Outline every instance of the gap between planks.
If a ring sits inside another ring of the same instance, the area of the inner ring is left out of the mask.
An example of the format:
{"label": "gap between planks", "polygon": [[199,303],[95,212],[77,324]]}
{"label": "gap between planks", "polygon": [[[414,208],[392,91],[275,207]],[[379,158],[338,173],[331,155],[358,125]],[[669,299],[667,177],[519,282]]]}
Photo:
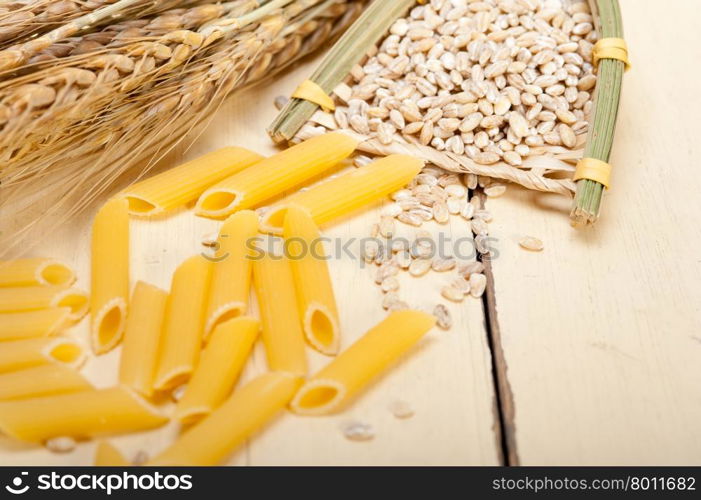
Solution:
{"label": "gap between planks", "polygon": [[[484,273],[487,278],[487,286],[486,291],[482,298],[485,321],[485,331],[490,352],[495,399],[495,428],[497,444],[500,451],[503,465],[508,466],[520,466],[516,438],[515,409],[512,390],[508,378],[508,369],[501,341],[501,333],[498,318],[495,287],[495,281],[490,258],[486,258],[477,251],[478,260],[482,262],[485,268]],[[486,196],[480,191],[481,207],[486,210]],[[471,191],[469,196],[475,194]]]}

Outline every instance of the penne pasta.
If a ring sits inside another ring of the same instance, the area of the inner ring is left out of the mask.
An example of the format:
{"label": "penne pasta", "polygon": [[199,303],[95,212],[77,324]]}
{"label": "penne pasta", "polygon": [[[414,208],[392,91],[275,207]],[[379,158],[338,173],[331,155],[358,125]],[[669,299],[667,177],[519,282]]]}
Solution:
{"label": "penne pasta", "polygon": [[133,432],[155,428],[165,424],[168,420],[142,398],[127,388],[121,387],[47,396],[23,400],[0,402],[0,431],[9,436],[22,441],[41,442],[51,438],[62,436],[77,438],[88,438],[102,435]]}
{"label": "penne pasta", "polygon": [[40,258],[28,258],[8,261],[0,261],[0,287],[12,287],[46,285],[69,286],[75,282],[75,275],[73,271],[65,265],[52,259]]}
{"label": "penne pasta", "polygon": [[353,212],[376,201],[380,200],[409,183],[422,169],[424,162],[417,158],[405,155],[391,155],[362,168],[357,169],[330,180],[321,183],[306,191],[296,193],[271,208],[262,218],[261,226],[264,231],[274,234],[281,234],[286,212],[289,207],[294,204],[306,209],[317,224],[321,225]]}
{"label": "penne pasta", "polygon": [[321,415],[335,412],[360,392],[373,379],[404,354],[435,325],[435,317],[422,312],[406,310],[392,313],[387,318],[372,329],[318,373],[308,380],[295,396],[291,404],[291,410],[302,415]]}
{"label": "penne pasta", "polygon": [[61,308],[66,307],[70,309],[68,320],[77,321],[87,313],[89,300],[85,292],[77,289],[60,286],[33,286],[26,287],[0,288],[0,313],[31,311],[53,308]]}
{"label": "penne pasta", "polygon": [[68,326],[71,309],[67,307],[56,307],[46,309],[9,313],[0,313],[0,341],[15,340],[26,338],[41,337],[53,335],[61,331]]}
{"label": "penne pasta", "polygon": [[172,280],[171,291],[167,301],[162,337],[159,349],[159,358],[153,387],[160,391],[172,389],[186,382],[189,378],[196,365],[200,352],[202,342],[207,294],[211,278],[211,263],[201,256],[195,256],[186,260],[175,272]]}
{"label": "penne pasta", "polygon": [[122,194],[129,202],[129,214],[143,216],[151,216],[158,215],[185,205],[196,200],[206,189],[224,179],[261,161],[264,157],[246,149],[237,147],[227,147],[210,153],[133,185],[125,190]]}
{"label": "penne pasta", "polygon": [[216,410],[202,421],[186,431],[169,447],[145,465],[150,466],[202,466],[219,464],[230,455],[233,450],[244,443],[247,438],[260,428],[286,406],[301,384],[301,378],[286,373],[272,372],[259,377],[240,388]]}
{"label": "penne pasta", "polygon": [[184,423],[192,423],[211,413],[229,396],[248,358],[259,333],[260,325],[258,320],[246,317],[240,317],[220,324],[216,327],[207,346],[204,350],[199,364],[194,372],[182,398],[178,403],[174,417]]}
{"label": "penne pasta", "polygon": [[349,156],[357,146],[358,142],[344,134],[337,132],[313,138],[263,160],[255,165],[224,180],[204,192],[197,202],[195,209],[197,215],[216,218],[224,217],[238,210],[254,207],[318,175],[336,165]]}
{"label": "penne pasta", "polygon": [[262,337],[265,347],[269,370],[289,372],[296,375],[305,376],[307,372],[307,364],[304,335],[301,325],[295,292],[293,275],[288,259],[265,254],[259,259],[254,262],[254,283],[258,300],[262,325]]}
{"label": "penne pasta", "polygon": [[129,288],[129,228],[128,205],[126,199],[111,199],[100,209],[93,223],[92,238],[91,287],[91,308],[92,318],[91,323],[93,351],[97,354],[103,354],[117,346],[121,339],[125,328]]}
{"label": "penne pasta", "polygon": [[247,309],[250,292],[252,265],[250,241],[258,234],[258,215],[251,211],[243,211],[233,215],[224,223],[220,232],[218,242],[219,248],[214,260],[211,287],[208,300],[205,328],[205,341],[217,325],[229,319],[245,314]]}
{"label": "penne pasta", "polygon": [[45,337],[3,342],[0,346],[0,373],[18,370],[54,362],[62,363],[71,368],[77,368],[85,361],[86,355],[84,348],[75,340],[65,337]]}
{"label": "penne pasta", "polygon": [[8,373],[0,374],[0,400],[10,400],[44,396],[55,394],[84,391],[95,388],[77,371],[62,364],[56,363],[48,363]]}
{"label": "penne pasta", "polygon": [[338,353],[340,342],[338,313],[326,256],[318,229],[308,213],[304,210],[294,206],[288,209],[284,225],[284,235],[293,273],[299,311],[305,336],[310,345],[324,354],[333,355]]}
{"label": "penne pasta", "polygon": [[130,303],[119,367],[119,380],[121,384],[128,386],[143,395],[149,397],[153,395],[153,381],[158,360],[159,345],[161,337],[161,331],[164,319],[168,293],[154,286],[140,281],[135,286]]}
{"label": "penne pasta", "polygon": [[110,443],[101,439],[98,443],[96,449],[94,463],[95,466],[111,467],[124,467],[133,465]]}

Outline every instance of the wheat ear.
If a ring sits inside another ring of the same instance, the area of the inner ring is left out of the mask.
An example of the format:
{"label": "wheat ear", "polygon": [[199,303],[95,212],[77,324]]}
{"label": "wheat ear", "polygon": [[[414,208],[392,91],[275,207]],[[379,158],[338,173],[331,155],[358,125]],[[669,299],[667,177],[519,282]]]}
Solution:
{"label": "wheat ear", "polygon": [[[227,94],[264,76],[268,76],[318,47],[347,27],[359,13],[365,0],[346,2],[328,0],[305,12],[298,13],[299,18],[284,27],[274,17],[255,30],[242,33],[236,44],[216,43],[188,64],[181,73],[172,75],[168,80],[116,108],[106,116],[95,120],[92,131],[83,126],[71,143],[67,141],[56,151],[53,146],[36,158],[35,174],[39,176],[39,182],[23,182],[9,189],[6,199],[0,202],[15,215],[24,207],[39,201],[48,209],[42,218],[31,217],[23,222],[22,227],[5,227],[6,249],[26,243],[28,234],[37,234],[44,226],[41,222],[54,224],[80,213],[100,194],[109,189],[127,172],[135,166],[139,167],[132,179],[144,172],[190,132],[202,129]],[[297,3],[285,14],[292,15],[304,4],[318,4],[313,0]],[[68,166],[64,160],[69,153],[73,160]]]}

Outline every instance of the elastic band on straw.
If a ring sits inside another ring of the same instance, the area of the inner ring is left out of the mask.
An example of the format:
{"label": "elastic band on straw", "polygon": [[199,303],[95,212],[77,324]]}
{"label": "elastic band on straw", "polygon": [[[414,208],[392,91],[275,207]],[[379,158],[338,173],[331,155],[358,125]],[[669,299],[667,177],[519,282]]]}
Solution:
{"label": "elastic band on straw", "polygon": [[576,181],[583,179],[591,180],[600,183],[609,189],[612,170],[612,166],[605,162],[592,158],[583,158],[577,165],[576,172],[573,180]]}
{"label": "elastic band on straw", "polygon": [[332,97],[325,92],[318,84],[310,80],[304,80],[292,95],[293,98],[302,99],[311,102],[320,106],[327,112],[335,110],[335,105]]}
{"label": "elastic band on straw", "polygon": [[625,63],[625,70],[628,71],[631,67],[628,55],[628,48],[624,39],[620,38],[603,38],[596,43],[592,52],[594,66],[597,67],[601,59],[612,59],[619,60]]}

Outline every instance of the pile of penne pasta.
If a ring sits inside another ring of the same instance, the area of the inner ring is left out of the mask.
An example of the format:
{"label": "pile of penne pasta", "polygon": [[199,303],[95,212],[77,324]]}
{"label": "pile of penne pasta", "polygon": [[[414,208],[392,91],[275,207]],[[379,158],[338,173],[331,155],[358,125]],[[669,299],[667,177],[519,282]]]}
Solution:
{"label": "pile of penne pasta", "polygon": [[[94,219],[92,235],[91,296],[71,287],[76,277],[68,267],[49,259],[21,259],[0,264],[0,432],[20,440],[41,443],[56,437],[89,438],[109,434],[142,431],[163,425],[172,418],[187,426],[174,443],[151,459],[148,465],[208,465],[221,463],[257,429],[285,407],[302,416],[335,413],[434,326],[434,317],[416,310],[395,311],[342,353],[336,301],[323,248],[307,251],[320,240],[319,226],[382,198],[409,183],[422,170],[421,160],[396,154],[291,195],[258,213],[251,211],[287,191],[300,187],[350,156],[358,144],[339,132],[308,140],[268,158],[234,147],[219,150],[131,186],[104,204]],[[197,215],[223,219],[215,259],[197,255],[186,260],[175,270],[169,292],[138,280],[131,291],[129,264],[129,216],[149,216],[168,212],[194,202]],[[89,311],[92,349],[98,356],[122,344],[118,387],[95,389],[77,370],[87,354],[79,342],[58,334]],[[260,334],[265,348],[269,372],[234,390],[237,380]],[[288,255],[261,254],[255,260],[249,242],[260,233],[282,235],[289,244]],[[100,442],[95,460],[98,465],[129,465],[109,443]],[[308,375],[307,347],[334,358],[319,373]],[[152,401],[184,387],[171,417],[165,415]],[[260,319],[248,316],[250,285],[258,297]]]}

